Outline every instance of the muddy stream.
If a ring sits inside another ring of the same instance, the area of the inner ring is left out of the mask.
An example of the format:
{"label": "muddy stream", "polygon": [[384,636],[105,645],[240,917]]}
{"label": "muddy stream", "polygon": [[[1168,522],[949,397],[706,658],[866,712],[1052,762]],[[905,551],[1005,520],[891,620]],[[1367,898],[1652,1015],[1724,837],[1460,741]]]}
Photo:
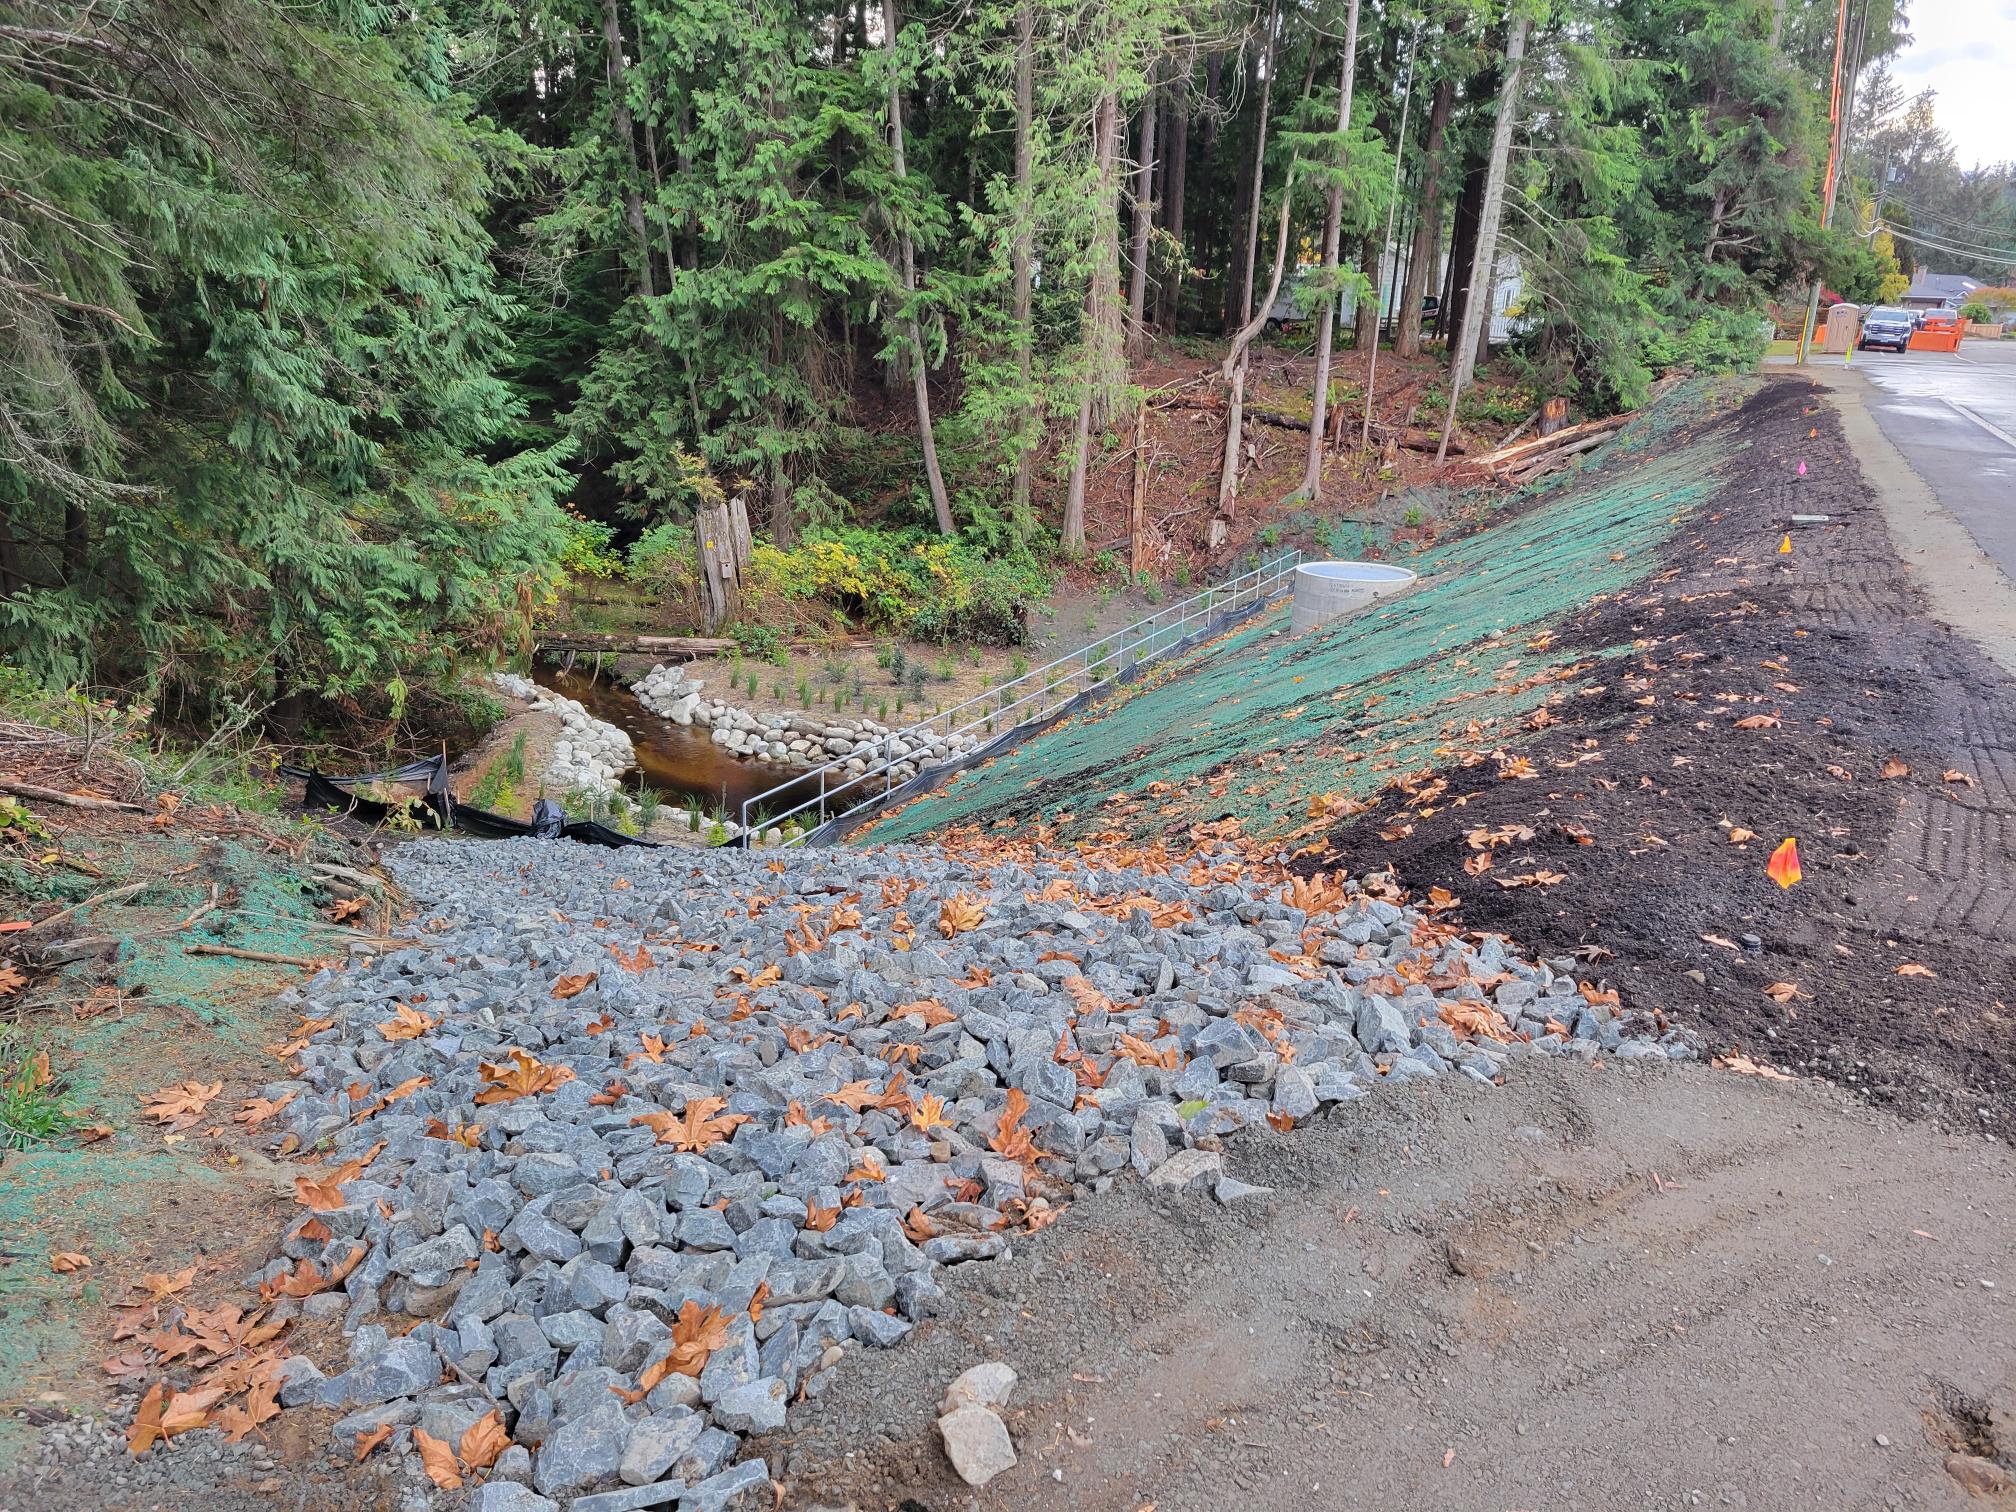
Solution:
{"label": "muddy stream", "polygon": [[[712,741],[705,725],[679,726],[647,710],[622,683],[595,676],[580,668],[564,671],[551,666],[538,669],[538,682],[583,704],[594,716],[623,730],[635,745],[637,764],[623,779],[627,791],[653,790],[668,804],[687,805],[696,799],[706,813],[722,808],[738,819],[741,802],[792,780],[798,769],[736,758]],[[818,792],[816,779],[799,790],[778,794],[766,808],[783,809]]]}

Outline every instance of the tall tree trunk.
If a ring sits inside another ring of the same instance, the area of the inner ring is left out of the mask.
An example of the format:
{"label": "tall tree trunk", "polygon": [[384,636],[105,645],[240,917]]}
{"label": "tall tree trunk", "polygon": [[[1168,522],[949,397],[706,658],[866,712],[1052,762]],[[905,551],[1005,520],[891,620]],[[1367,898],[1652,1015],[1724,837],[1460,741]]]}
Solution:
{"label": "tall tree trunk", "polygon": [[1263,75],[1261,84],[1248,201],[1244,209],[1245,241],[1238,310],[1238,324],[1242,327],[1253,319],[1253,290],[1259,238],[1260,212],[1263,196],[1264,162],[1271,104],[1271,91],[1276,59],[1275,49],[1279,2],[1274,0],[1269,9],[1266,37],[1261,64]]}
{"label": "tall tree trunk", "polygon": [[1118,222],[1120,136],[1122,127],[1118,98],[1118,64],[1109,51],[1104,90],[1095,112],[1095,177],[1098,185],[1094,216],[1094,244],[1085,315],[1085,371],[1060,543],[1067,555],[1083,555],[1086,545],[1084,516],[1091,432],[1108,419],[1108,395],[1124,365]]}
{"label": "tall tree trunk", "polygon": [[[1253,279],[1257,257],[1264,159],[1274,68],[1278,0],[1273,0],[1268,13],[1266,37],[1262,55],[1262,79],[1251,173],[1250,202],[1244,207],[1245,241],[1239,310],[1239,326],[1243,332],[1252,320]],[[1226,432],[1216,513],[1217,518],[1230,519],[1236,507],[1243,438],[1243,408],[1247,369],[1243,343],[1231,376],[1232,390],[1228,406]],[[1288,198],[1284,191],[1282,251],[1285,247]],[[1280,271],[1278,259],[1273,283],[1278,286]]]}
{"label": "tall tree trunk", "polygon": [[1367,233],[1360,245],[1360,271],[1368,285],[1358,304],[1355,317],[1354,348],[1363,351],[1376,346],[1383,317],[1383,265],[1385,248],[1382,234],[1377,230]]}
{"label": "tall tree trunk", "polygon": [[1421,183],[1416,199],[1417,215],[1407,275],[1398,313],[1394,351],[1397,357],[1413,357],[1419,354],[1421,339],[1421,308],[1440,239],[1441,171],[1447,127],[1453,107],[1454,79],[1438,81],[1433,95],[1425,140]]}
{"label": "tall tree trunk", "polygon": [[1132,192],[1132,216],[1131,267],[1127,319],[1127,351],[1130,361],[1138,361],[1145,345],[1148,262],[1154,216],[1153,190],[1160,90],[1151,80],[1141,111],[1137,141],[1138,147]]}
{"label": "tall tree trunk", "polygon": [[1163,223],[1176,247],[1183,253],[1179,273],[1164,281],[1158,291],[1157,322],[1166,332],[1175,330],[1191,263],[1186,240],[1185,211],[1190,101],[1190,64],[1186,61],[1185,70],[1172,80],[1165,92],[1168,123],[1164,136],[1165,145],[1164,192],[1162,204]]}
{"label": "tall tree trunk", "polygon": [[1450,336],[1461,327],[1474,267],[1481,208],[1485,189],[1487,163],[1481,160],[1469,166],[1455,205],[1452,233],[1448,296],[1444,301],[1438,323],[1438,334]]}
{"label": "tall tree trunk", "polygon": [[[936,448],[928,385],[928,366],[919,323],[913,314],[905,323],[919,436],[936,523],[941,535],[951,535],[956,531]],[[894,175],[899,182],[907,179],[904,120],[906,111],[901,84],[892,67],[889,89],[890,128]],[[914,239],[908,226],[903,225],[898,234],[902,284],[907,303],[917,288]],[[885,15],[890,32],[887,42],[893,49],[903,24],[898,0],[885,0]]]}
{"label": "tall tree trunk", "polygon": [[[1325,441],[1325,425],[1335,320],[1339,299],[1328,291],[1338,268],[1341,235],[1342,185],[1333,183],[1327,196],[1322,281],[1326,290],[1318,323],[1316,375],[1312,395],[1312,414],[1305,472],[1299,492],[1311,504],[1320,501]],[[1359,16],[1359,0],[1351,0],[1348,12],[1341,77],[1337,131],[1341,137],[1350,124]]]}
{"label": "tall tree trunk", "polygon": [[637,243],[635,275],[637,293],[646,297],[653,295],[652,250],[641,199],[640,173],[633,120],[627,98],[627,75],[618,0],[603,0],[603,28],[606,46],[606,74],[610,93],[613,128],[627,172],[623,190],[626,217]]}
{"label": "tall tree trunk", "polygon": [[1513,14],[1506,56],[1505,78],[1499,96],[1477,238],[1476,265],[1470,294],[1465,303],[1464,322],[1453,347],[1449,397],[1437,460],[1445,460],[1457,414],[1461,390],[1474,371],[1480,334],[1488,337],[1489,305],[1499,226],[1502,213],[1510,145],[1516,117],[1519,85],[1529,22],[1524,14]]}
{"label": "tall tree trunk", "polygon": [[1032,488],[1035,463],[1037,417],[1031,403],[1034,336],[1032,327],[1033,197],[1033,160],[1032,145],[1035,0],[1025,0],[1020,10],[1016,75],[1016,110],[1014,144],[1015,222],[1011,248],[1013,288],[1013,314],[1020,392],[1023,398],[1012,510],[1015,529],[1024,539],[1033,532]]}

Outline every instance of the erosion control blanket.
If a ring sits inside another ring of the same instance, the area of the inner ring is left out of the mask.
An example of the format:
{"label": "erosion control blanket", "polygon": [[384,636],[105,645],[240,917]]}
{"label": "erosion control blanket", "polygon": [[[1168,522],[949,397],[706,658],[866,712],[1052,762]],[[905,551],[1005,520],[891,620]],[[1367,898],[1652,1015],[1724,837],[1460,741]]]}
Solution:
{"label": "erosion control blanket", "polygon": [[[653,845],[595,821],[566,821],[556,805],[542,799],[530,823],[457,802],[448,788],[446,759],[438,756],[381,772],[345,775],[327,775],[310,768],[281,766],[281,774],[304,782],[304,804],[312,810],[331,811],[373,826],[385,824],[396,810],[412,813],[430,828],[458,830],[478,838],[497,839],[529,837],[558,838],[615,848]],[[351,789],[378,785],[419,786],[422,791],[404,804],[360,795]]]}

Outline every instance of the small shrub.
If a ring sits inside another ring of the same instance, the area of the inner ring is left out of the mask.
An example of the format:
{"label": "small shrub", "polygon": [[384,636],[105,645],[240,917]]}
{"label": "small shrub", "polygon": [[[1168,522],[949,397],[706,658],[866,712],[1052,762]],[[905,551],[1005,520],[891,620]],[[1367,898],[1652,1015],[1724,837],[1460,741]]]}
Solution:
{"label": "small shrub", "polygon": [[892,683],[900,684],[904,681],[908,665],[908,658],[903,648],[898,646],[891,648],[891,653],[886,665],[890,673]]}
{"label": "small shrub", "polygon": [[768,625],[739,623],[729,627],[729,634],[739,650],[756,659],[778,664],[783,662],[782,640],[777,628]]}
{"label": "small shrub", "polygon": [[[889,716],[889,706],[886,699],[878,700],[877,709],[877,720],[886,723]],[[899,710],[901,706],[899,698]]]}
{"label": "small shrub", "polygon": [[1160,584],[1152,579],[1148,579],[1143,585],[1141,590],[1144,601],[1151,606],[1159,605],[1163,598],[1163,591]]}
{"label": "small shrub", "polygon": [[1020,679],[1029,672],[1029,663],[1027,657],[1018,651],[1011,656],[1010,663],[1010,673],[1011,679]]}
{"label": "small shrub", "polygon": [[75,1112],[66,1104],[57,1078],[51,1074],[46,1050],[15,1026],[0,1026],[0,1149],[28,1150],[65,1135],[77,1121]]}

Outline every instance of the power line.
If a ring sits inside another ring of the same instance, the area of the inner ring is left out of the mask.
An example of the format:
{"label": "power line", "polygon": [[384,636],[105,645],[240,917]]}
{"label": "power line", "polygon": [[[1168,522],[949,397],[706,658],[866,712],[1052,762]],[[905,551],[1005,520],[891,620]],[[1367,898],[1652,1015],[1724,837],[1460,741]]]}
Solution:
{"label": "power line", "polygon": [[1914,233],[1901,230],[1885,222],[1879,222],[1879,227],[1897,239],[1955,256],[2016,265],[2016,249],[1973,248],[1951,245]]}
{"label": "power line", "polygon": [[1989,236],[1998,236],[2006,233],[2011,229],[2006,226],[1990,226],[1960,220],[1945,213],[1928,210],[1904,200],[1894,193],[1886,193],[1883,197],[1885,201],[1901,206],[1916,216],[1923,216],[1953,229],[1941,232],[1948,235],[1957,235],[1960,231]]}

